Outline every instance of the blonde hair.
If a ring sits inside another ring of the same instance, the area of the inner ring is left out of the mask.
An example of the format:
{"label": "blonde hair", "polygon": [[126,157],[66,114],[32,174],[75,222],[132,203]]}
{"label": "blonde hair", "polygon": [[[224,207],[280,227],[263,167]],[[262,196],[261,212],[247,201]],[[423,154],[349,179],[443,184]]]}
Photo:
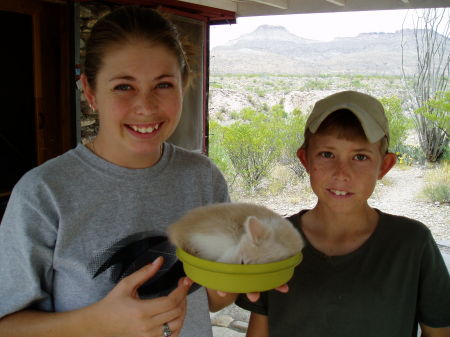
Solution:
{"label": "blonde hair", "polygon": [[179,63],[184,89],[188,86],[190,78],[190,68],[185,48],[180,39],[176,26],[164,15],[155,10],[149,8],[134,6],[122,6],[103,17],[94,25],[91,31],[90,36],[86,44],[86,53],[84,65],[84,72],[91,87],[95,89],[97,75],[103,63],[103,59],[110,46],[123,44],[137,39],[164,46],[170,50],[177,58]]}

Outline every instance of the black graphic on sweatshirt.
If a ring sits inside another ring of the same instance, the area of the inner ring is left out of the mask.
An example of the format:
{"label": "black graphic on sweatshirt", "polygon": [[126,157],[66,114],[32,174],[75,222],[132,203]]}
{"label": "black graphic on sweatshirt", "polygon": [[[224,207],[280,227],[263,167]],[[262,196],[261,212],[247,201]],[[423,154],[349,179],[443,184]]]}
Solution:
{"label": "black graphic on sweatshirt", "polygon": [[[138,233],[113,244],[110,248],[95,256],[91,264],[91,270],[94,278],[109,270],[111,281],[117,284],[120,280],[152,262],[159,256],[163,256],[164,260],[164,264],[156,274],[138,289],[138,293],[141,298],[145,299],[168,295],[171,291],[177,287],[179,279],[185,275],[182,264],[177,258],[175,252],[175,247],[170,244],[166,236],[159,233],[149,232],[145,233]],[[194,285],[190,288],[190,292],[197,290],[200,286]]]}

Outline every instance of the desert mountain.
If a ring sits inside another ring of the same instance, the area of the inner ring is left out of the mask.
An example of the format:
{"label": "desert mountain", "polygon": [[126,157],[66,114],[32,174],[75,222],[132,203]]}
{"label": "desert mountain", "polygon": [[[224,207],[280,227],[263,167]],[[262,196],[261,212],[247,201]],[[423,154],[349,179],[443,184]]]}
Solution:
{"label": "desert mountain", "polygon": [[354,37],[337,38],[328,42],[305,39],[289,32],[286,28],[279,26],[262,25],[253,32],[242,36],[226,45],[214,47],[211,52],[211,74],[237,73],[248,74],[256,73],[287,74],[356,74],[379,75],[402,75],[402,52],[404,55],[404,66],[407,73],[415,72],[416,65],[416,44],[413,30],[405,30],[392,33],[364,33]]}

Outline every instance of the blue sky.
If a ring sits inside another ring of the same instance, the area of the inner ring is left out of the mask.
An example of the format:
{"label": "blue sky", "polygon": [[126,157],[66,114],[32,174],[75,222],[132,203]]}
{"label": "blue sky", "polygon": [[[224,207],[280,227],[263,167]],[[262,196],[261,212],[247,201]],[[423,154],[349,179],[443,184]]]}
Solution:
{"label": "blue sky", "polygon": [[316,40],[329,41],[336,37],[352,37],[364,32],[394,32],[401,29],[403,23],[405,28],[412,28],[411,11],[405,10],[391,10],[387,11],[354,12],[336,13],[310,14],[252,17],[237,18],[237,24],[212,26],[210,36],[211,44],[211,48],[217,45],[222,45],[245,34],[252,32],[259,26],[265,24],[285,26],[288,31],[302,37]]}

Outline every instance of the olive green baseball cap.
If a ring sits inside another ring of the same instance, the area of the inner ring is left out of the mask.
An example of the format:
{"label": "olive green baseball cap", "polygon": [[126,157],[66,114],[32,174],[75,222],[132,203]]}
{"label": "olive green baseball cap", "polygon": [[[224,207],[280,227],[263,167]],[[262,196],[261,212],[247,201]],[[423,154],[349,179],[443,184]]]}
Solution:
{"label": "olive green baseball cap", "polygon": [[366,136],[370,143],[374,143],[386,136],[389,142],[389,130],[388,123],[383,106],[377,99],[370,95],[354,91],[342,91],[326,97],[316,102],[310,115],[307,120],[305,128],[309,129],[311,133],[316,133],[322,122],[332,113],[341,109],[346,109],[352,112],[359,120]]}

